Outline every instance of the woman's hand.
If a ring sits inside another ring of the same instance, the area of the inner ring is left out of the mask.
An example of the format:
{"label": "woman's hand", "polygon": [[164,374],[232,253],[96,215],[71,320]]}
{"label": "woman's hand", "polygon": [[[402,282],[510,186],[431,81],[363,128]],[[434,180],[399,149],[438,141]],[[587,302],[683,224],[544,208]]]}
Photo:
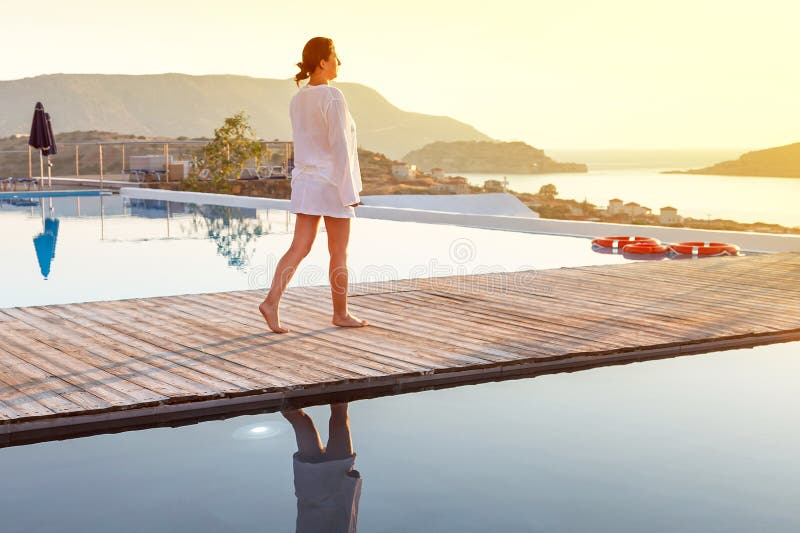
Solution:
{"label": "woman's hand", "polygon": [[363,205],[363,203],[359,201],[358,203],[354,204],[350,204],[350,207],[355,207],[359,205]]}

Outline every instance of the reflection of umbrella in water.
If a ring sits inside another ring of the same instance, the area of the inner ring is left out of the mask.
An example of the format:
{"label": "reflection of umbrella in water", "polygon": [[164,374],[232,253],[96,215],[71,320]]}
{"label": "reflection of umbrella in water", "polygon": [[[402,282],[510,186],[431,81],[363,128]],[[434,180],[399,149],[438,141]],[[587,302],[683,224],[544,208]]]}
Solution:
{"label": "reflection of umbrella in water", "polygon": [[59,220],[54,218],[49,218],[45,220],[45,230],[40,234],[33,238],[33,241],[41,273],[46,280],[49,276],[52,262],[55,256],[55,251],[58,234]]}

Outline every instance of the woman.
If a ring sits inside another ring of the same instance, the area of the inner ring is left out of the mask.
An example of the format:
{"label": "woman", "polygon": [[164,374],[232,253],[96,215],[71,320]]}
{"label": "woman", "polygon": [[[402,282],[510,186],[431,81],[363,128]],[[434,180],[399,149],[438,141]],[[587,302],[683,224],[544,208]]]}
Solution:
{"label": "woman", "polygon": [[362,187],[357,151],[356,128],[342,92],[328,83],[337,77],[340,63],[331,39],[316,36],[305,45],[295,80],[298,88],[300,81],[309,78],[309,82],[296,93],[290,104],[290,111],[293,133],[295,167],[292,173],[291,212],[296,214],[295,232],[291,246],[278,263],[271,287],[259,309],[272,332],[285,333],[289,330],[281,326],[278,311],[280,300],[298,265],[309,252],[318,232],[320,219],[324,217],[330,255],[329,275],[333,307],[333,325],[345,327],[360,327],[368,324],[349,313],[347,305],[348,275],[346,261],[351,219],[355,216],[354,207],[361,203],[359,195]]}

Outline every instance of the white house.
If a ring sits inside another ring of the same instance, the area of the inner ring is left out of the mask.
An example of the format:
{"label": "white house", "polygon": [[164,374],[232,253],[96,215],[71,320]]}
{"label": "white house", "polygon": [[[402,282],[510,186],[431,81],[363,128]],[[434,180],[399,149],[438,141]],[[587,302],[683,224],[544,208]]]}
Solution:
{"label": "white house", "polygon": [[624,204],[623,200],[616,198],[609,200],[607,211],[608,215],[615,215],[624,212]]}
{"label": "white house", "polygon": [[649,215],[652,211],[651,209],[643,206],[635,202],[629,202],[623,205],[623,212],[628,215],[632,217],[643,215]]}
{"label": "white house", "polygon": [[462,177],[451,177],[441,183],[436,184],[431,187],[431,190],[439,192],[443,192],[459,194],[464,194],[470,191],[469,185],[466,178]]}
{"label": "white house", "polygon": [[446,175],[444,169],[437,167],[433,168],[432,168],[430,172],[432,177],[435,179],[441,179],[446,177]]}
{"label": "white house", "polygon": [[668,225],[680,224],[684,217],[679,216],[675,207],[668,206],[660,208],[659,221],[661,224]]}
{"label": "white house", "polygon": [[393,177],[401,179],[405,179],[412,178],[416,176],[416,166],[408,164],[409,163],[394,163],[392,166],[392,173]]}

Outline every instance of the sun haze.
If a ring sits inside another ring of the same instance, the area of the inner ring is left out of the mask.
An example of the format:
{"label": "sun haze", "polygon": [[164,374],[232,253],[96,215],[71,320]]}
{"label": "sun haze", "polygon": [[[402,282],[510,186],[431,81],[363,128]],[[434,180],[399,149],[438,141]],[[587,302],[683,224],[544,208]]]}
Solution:
{"label": "sun haze", "polygon": [[216,2],[141,0],[133,4],[82,0],[67,3],[43,0],[34,9],[17,2],[4,6],[3,27],[7,53],[0,70],[0,79],[6,80],[51,73],[225,73],[274,78],[291,78],[305,40],[316,35],[332,36],[343,63],[339,81],[360,83],[374,88],[400,109],[455,117],[501,140],[522,140],[543,148],[758,148],[800,141],[800,71],[793,66],[800,43],[796,26],[800,9],[794,1],[747,3],[695,0],[652,3],[631,0],[539,2],[436,2],[413,0],[400,3],[307,0],[296,4],[243,0]]}

